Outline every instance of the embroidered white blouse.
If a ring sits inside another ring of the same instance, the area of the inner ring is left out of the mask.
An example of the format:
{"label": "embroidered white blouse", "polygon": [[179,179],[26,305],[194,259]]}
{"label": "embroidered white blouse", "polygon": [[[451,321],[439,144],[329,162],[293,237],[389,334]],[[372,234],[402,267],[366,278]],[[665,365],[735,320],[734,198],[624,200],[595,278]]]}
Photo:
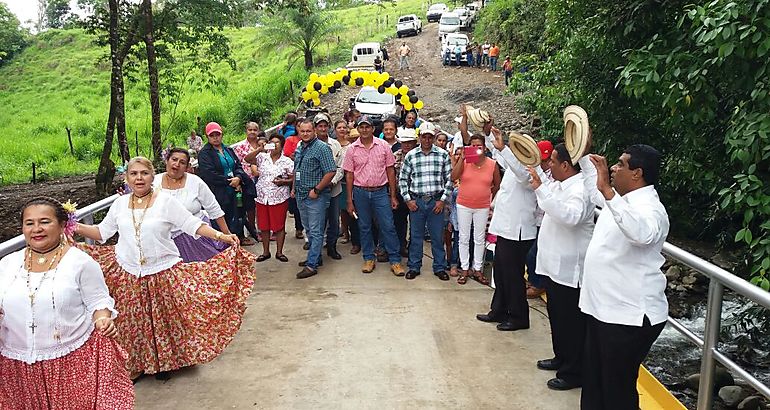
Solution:
{"label": "embroidered white blouse", "polygon": [[[92,321],[93,311],[105,309],[110,309],[113,318],[117,316],[113,300],[110,296],[100,266],[86,253],[76,248],[70,248],[63,256],[58,265],[40,285],[34,303],[34,333],[33,328],[33,313],[28,295],[27,274],[33,287],[40,283],[45,273],[41,272],[28,272],[24,267],[24,249],[0,258],[0,304],[4,312],[0,317],[0,354],[5,357],[31,364],[39,361],[60,358],[82,346],[89,338],[94,329]],[[54,338],[54,328],[59,329],[60,341]]]}
{"label": "embroidered white blouse", "polygon": [[[181,189],[168,189],[162,188],[162,182],[164,173],[156,175],[153,183],[153,187],[162,191],[173,197],[183,205],[187,210],[198,218],[202,219],[206,216],[212,220],[214,220],[225,215],[211,190],[200,177],[187,173],[185,184]],[[172,233],[172,238],[174,238],[183,232],[177,230]]]}
{"label": "embroidered white blouse", "polygon": [[288,177],[294,173],[294,162],[288,157],[281,155],[278,160],[274,162],[269,153],[259,153],[255,161],[260,174],[256,184],[256,192],[257,190],[256,202],[263,205],[275,205],[280,204],[286,201],[290,198],[290,186],[282,186],[276,185],[273,181],[279,177]]}
{"label": "embroidered white blouse", "polygon": [[[140,209],[133,210],[129,208],[130,195],[124,195],[116,199],[113,203],[104,219],[98,226],[103,243],[116,233],[120,233],[115,249],[116,258],[119,265],[128,272],[138,277],[151,275],[169,268],[181,260],[178,249],[172,239],[172,232],[179,230],[197,239],[201,237],[195,233],[205,222],[191,213],[178,201],[162,191],[157,194],[154,204],[146,210]],[[140,233],[141,248],[146,261],[144,265],[140,264],[140,250],[135,237],[135,231],[133,223],[132,211],[137,222],[142,221]]]}

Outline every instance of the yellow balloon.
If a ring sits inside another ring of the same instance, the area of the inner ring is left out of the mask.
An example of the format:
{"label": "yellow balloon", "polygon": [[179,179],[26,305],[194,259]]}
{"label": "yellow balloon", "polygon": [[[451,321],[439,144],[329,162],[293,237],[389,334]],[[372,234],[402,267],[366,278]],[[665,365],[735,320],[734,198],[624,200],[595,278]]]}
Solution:
{"label": "yellow balloon", "polygon": [[409,103],[409,96],[403,94],[399,100],[400,101],[402,105],[407,106],[405,105]]}
{"label": "yellow balloon", "polygon": [[403,105],[405,110],[409,111],[412,110],[413,106],[413,104],[409,102],[407,102],[407,103]]}
{"label": "yellow balloon", "polygon": [[388,72],[384,72],[379,76],[381,77],[383,82],[389,79],[390,78],[390,74]]}
{"label": "yellow balloon", "polygon": [[318,91],[314,90],[312,91],[310,91],[311,97],[314,100],[319,98],[320,94]]}
{"label": "yellow balloon", "polygon": [[301,95],[302,98],[305,102],[311,99],[312,98],[311,94],[307,91],[303,91]]}
{"label": "yellow balloon", "polygon": [[424,106],[424,104],[422,100],[418,100],[414,105],[414,108],[419,110],[423,108]]}
{"label": "yellow balloon", "polygon": [[386,92],[394,96],[398,94],[398,89],[393,85],[390,86],[386,88]]}
{"label": "yellow balloon", "polygon": [[309,79],[310,81],[308,82],[313,82],[317,80],[319,77],[320,76],[316,73],[314,72],[310,74]]}
{"label": "yellow balloon", "polygon": [[400,94],[405,95],[408,93],[409,89],[406,85],[402,85],[398,90]]}
{"label": "yellow balloon", "polygon": [[342,69],[340,72],[341,76],[339,77],[343,77],[349,74],[349,71],[346,69]]}
{"label": "yellow balloon", "polygon": [[323,85],[320,91],[321,94],[327,94],[328,92],[328,88],[325,84],[324,87]]}
{"label": "yellow balloon", "polygon": [[321,103],[319,98],[314,98],[312,101],[314,106],[319,106],[320,104]]}

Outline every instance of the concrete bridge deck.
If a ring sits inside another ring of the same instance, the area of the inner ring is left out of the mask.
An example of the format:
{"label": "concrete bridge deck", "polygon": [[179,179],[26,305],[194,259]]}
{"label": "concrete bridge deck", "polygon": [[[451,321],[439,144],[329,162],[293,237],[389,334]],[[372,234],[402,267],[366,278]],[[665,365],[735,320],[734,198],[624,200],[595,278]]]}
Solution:
{"label": "concrete bridge deck", "polygon": [[489,409],[578,409],[580,391],[556,392],[546,388],[546,382],[555,373],[537,370],[535,360],[551,357],[550,329],[542,300],[530,301],[531,329],[512,332],[498,332],[493,325],[477,321],[474,316],[488,309],[493,291],[473,281],[459,286],[454,279],[444,283],[430,273],[430,256],[424,256],[423,274],[412,281],[392,276],[386,264],[379,264],[374,273],[367,275],[360,273],[361,255],[349,255],[349,245],[341,245],[342,261],[325,260],[318,276],[303,280],[296,280],[297,262],[305,257],[298,240],[289,238],[285,247],[290,263],[282,263],[273,258],[257,265],[258,278],[239,334],[221,356],[211,363],[173,373],[171,379],[165,382],[145,377],[136,386],[136,409],[412,409],[416,408]]}

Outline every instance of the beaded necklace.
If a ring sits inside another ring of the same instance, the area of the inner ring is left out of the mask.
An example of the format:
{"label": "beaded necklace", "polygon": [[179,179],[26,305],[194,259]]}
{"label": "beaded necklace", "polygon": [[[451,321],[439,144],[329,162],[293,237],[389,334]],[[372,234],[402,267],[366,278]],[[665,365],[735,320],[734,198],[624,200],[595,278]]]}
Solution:
{"label": "beaded necklace", "polygon": [[[141,227],[145,218],[149,204],[149,200],[143,209],[141,217],[138,222],[135,214],[134,201],[135,197],[136,196],[132,195],[131,200],[131,207],[132,221],[134,229],[136,243],[139,251],[139,261],[140,265],[146,265],[146,258],[145,258],[141,241]],[[141,198],[136,201],[142,204]],[[152,191],[149,193],[152,194]]]}

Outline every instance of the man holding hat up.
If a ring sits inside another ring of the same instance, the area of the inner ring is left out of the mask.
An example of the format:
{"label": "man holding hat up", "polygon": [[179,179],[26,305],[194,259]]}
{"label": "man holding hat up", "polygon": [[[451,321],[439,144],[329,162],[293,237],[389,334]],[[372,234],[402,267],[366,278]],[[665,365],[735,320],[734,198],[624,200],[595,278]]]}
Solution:
{"label": "man holding hat up", "polygon": [[345,156],[343,168],[346,172],[347,206],[349,214],[358,219],[364,262],[362,273],[371,273],[375,267],[374,241],[372,231],[373,218],[376,218],[384,239],[392,273],[397,276],[404,276],[404,270],[400,262],[399,245],[394,225],[392,209],[396,209],[398,205],[396,194],[396,178],[394,168],[395,158],[388,143],[373,136],[374,128],[369,116],[363,115],[357,121],[357,130],[360,135],[359,139],[352,143]]}
{"label": "man holding hat up", "polygon": [[648,145],[639,144],[628,147],[611,170],[610,178],[606,158],[596,155],[583,156],[580,161],[586,187],[593,202],[603,208],[597,221],[594,233],[586,251],[584,276],[580,296],[580,308],[587,315],[586,360],[591,366],[585,366],[581,402],[583,410],[639,409],[639,399],[636,387],[639,367],[666,324],[669,306],[665,295],[666,279],[660,268],[665,261],[661,253],[669,228],[668,215],[654,187],[659,175],[660,153]]}
{"label": "man holding hat up", "polygon": [[450,280],[446,270],[446,255],[440,238],[443,238],[444,222],[443,206],[452,191],[451,171],[452,167],[448,153],[444,150],[434,146],[435,128],[431,123],[424,121],[419,128],[420,147],[411,151],[405,156],[399,177],[399,187],[410,212],[410,237],[407,279],[415,279],[420,273],[423,254],[423,242],[426,226],[431,237],[435,238],[431,243],[433,262],[433,272],[441,280]]}

